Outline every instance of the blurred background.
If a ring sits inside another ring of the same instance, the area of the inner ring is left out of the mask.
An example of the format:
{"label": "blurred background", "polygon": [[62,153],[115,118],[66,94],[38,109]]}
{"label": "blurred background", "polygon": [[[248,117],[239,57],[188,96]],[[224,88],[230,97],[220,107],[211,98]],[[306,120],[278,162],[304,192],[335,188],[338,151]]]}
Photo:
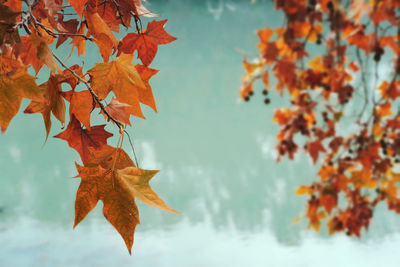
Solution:
{"label": "blurred background", "polygon": [[[158,114],[143,106],[146,120],[133,119],[133,128],[127,130],[133,135],[138,158],[142,168],[162,170],[152,181],[152,187],[170,206],[179,211],[178,215],[169,213],[138,203],[141,221],[136,230],[133,255],[129,256],[123,240],[102,215],[101,202],[76,229],[72,230],[75,194],[81,179],[72,179],[77,173],[73,162],[80,162],[79,155],[62,140],[49,137],[45,144],[45,130],[41,115],[19,114],[11,123],[6,133],[0,137],[0,266],[257,266],[376,266],[383,263],[387,266],[398,266],[400,254],[396,252],[400,244],[400,218],[379,206],[369,229],[360,239],[339,234],[329,237],[324,226],[319,234],[307,229],[307,220],[292,225],[294,218],[304,215],[306,199],[295,195],[294,191],[300,184],[309,184],[315,177],[316,168],[305,154],[299,153],[294,161],[276,162],[275,139],[278,129],[272,121],[273,109],[290,101],[272,94],[271,105],[264,105],[261,86],[249,104],[238,101],[238,90],[243,69],[241,64],[244,50],[250,57],[258,52],[255,45],[258,41],[255,31],[260,28],[282,26],[282,18],[269,1],[231,0],[171,0],[165,1],[148,0],[147,8],[168,20],[165,29],[179,40],[161,47],[151,67],[161,70],[151,81],[158,108]],[[84,60],[87,70],[100,58],[97,50],[88,48],[86,58],[71,58],[67,64]],[[54,120],[51,137],[62,131],[60,124]],[[65,46],[56,52],[65,59],[71,49]],[[101,116],[94,117],[93,124],[105,124]],[[116,137],[109,139],[109,144],[116,146],[117,140]],[[109,124],[107,130],[117,134],[116,128]],[[131,149],[126,142],[123,147],[132,156]],[[21,114],[29,102],[23,101]]]}

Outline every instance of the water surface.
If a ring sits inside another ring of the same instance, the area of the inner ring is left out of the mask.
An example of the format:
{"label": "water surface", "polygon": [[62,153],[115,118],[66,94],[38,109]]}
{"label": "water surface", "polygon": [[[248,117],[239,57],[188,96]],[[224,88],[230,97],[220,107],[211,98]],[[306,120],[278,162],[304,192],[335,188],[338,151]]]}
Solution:
{"label": "water surface", "polygon": [[[264,105],[260,87],[251,103],[239,103],[238,90],[243,72],[240,51],[257,52],[255,30],[266,25],[274,28],[283,22],[269,1],[259,1],[251,6],[248,1],[151,1],[148,8],[168,19],[166,26],[168,32],[179,39],[174,43],[159,47],[159,53],[151,66],[161,70],[151,81],[159,111],[156,115],[151,109],[144,107],[146,120],[135,119],[132,130],[141,168],[162,170],[152,181],[153,188],[172,207],[180,211],[179,215],[171,214],[140,204],[141,223],[136,229],[133,256],[129,256],[120,237],[101,215],[101,202],[76,229],[72,230],[75,193],[79,185],[79,179],[72,179],[76,174],[74,161],[79,162],[79,156],[62,140],[51,138],[43,146],[45,132],[41,116],[20,114],[12,122],[5,135],[0,137],[0,205],[2,209],[0,216],[0,266],[87,266],[285,266],[375,266],[385,261],[386,266],[394,266],[400,259],[400,254],[393,252],[400,245],[399,218],[379,207],[369,230],[360,240],[339,234],[328,238],[325,228],[318,234],[306,230],[306,221],[292,226],[291,221],[305,210],[306,199],[293,194],[299,184],[307,184],[315,178],[316,169],[308,158],[300,153],[293,162],[276,163],[275,138],[278,128],[271,121],[274,108],[290,101],[273,95],[271,106]],[[96,50],[89,50],[85,62],[88,69],[99,55]],[[50,136],[61,132],[61,126],[55,122]],[[110,144],[116,145],[118,138],[112,138]],[[115,127],[107,126],[108,130],[116,133]],[[93,121],[102,124],[100,116]],[[70,51],[61,50],[63,57]],[[123,146],[130,153],[128,143]],[[81,60],[73,57],[70,62]],[[29,103],[24,102],[21,111]]]}

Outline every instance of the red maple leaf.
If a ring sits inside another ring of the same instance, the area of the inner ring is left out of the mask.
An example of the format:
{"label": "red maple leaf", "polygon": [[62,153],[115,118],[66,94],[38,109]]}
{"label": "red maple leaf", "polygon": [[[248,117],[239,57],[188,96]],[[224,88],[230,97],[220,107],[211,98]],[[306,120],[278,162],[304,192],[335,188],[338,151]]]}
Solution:
{"label": "red maple leaf", "polygon": [[138,57],[146,67],[152,62],[156,54],[158,49],[158,45],[167,44],[177,39],[167,33],[164,29],[164,25],[167,20],[163,20],[161,21],[153,21],[148,23],[147,29],[139,33],[129,33],[123,38],[119,44],[119,53],[133,54],[136,49],[138,52]]}
{"label": "red maple leaf", "polygon": [[107,139],[114,135],[104,130],[105,125],[93,126],[90,130],[86,129],[82,129],[80,122],[79,122],[72,113],[70,122],[66,130],[60,133],[54,137],[66,140],[71,148],[73,148],[79,153],[84,164],[90,159],[90,152],[89,147],[97,150],[108,144],[107,143]]}

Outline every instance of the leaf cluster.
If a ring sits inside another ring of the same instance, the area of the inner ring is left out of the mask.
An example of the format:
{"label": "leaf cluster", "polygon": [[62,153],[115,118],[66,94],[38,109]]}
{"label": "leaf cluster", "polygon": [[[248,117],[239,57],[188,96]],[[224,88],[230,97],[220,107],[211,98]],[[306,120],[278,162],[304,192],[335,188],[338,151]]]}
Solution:
{"label": "leaf cluster", "polygon": [[[399,179],[400,175],[396,169],[400,161],[400,112],[396,102],[400,96],[400,19],[399,14],[400,2],[393,0],[380,0],[368,1],[360,0],[342,1],[320,0],[298,1],[275,0],[275,8],[283,12],[285,21],[283,26],[275,29],[265,28],[257,32],[260,40],[258,44],[259,56],[250,62],[245,58],[243,64],[246,71],[240,91],[241,98],[247,101],[252,98],[256,81],[261,80],[264,95],[268,95],[273,86],[279,94],[290,96],[290,105],[276,109],[273,120],[281,127],[277,137],[278,160],[285,155],[292,159],[301,147],[311,158],[313,163],[319,165],[318,179],[310,185],[299,187],[296,194],[309,196],[304,216],[309,219],[309,226],[316,230],[320,228],[321,221],[325,219],[330,233],[343,231],[350,235],[360,236],[362,228],[368,229],[374,210],[378,203],[386,201],[388,209],[400,213]],[[269,103],[271,99],[265,98],[265,104]],[[379,70],[385,68],[385,73]]]}
{"label": "leaf cluster", "polygon": [[[149,67],[157,53],[158,45],[167,44],[177,39],[165,31],[164,27],[166,20],[148,22],[147,28],[142,28],[142,17],[153,17],[157,16],[146,9],[140,0],[68,0],[68,2],[61,0],[0,0],[0,129],[3,134],[18,111],[23,97],[32,100],[24,112],[29,114],[40,113],[43,118],[47,139],[52,127],[52,114],[66,129],[55,136],[68,142],[68,145],[79,153],[83,166],[76,165],[81,181],[76,197],[75,208],[75,227],[94,208],[100,199],[104,205],[103,212],[108,221],[116,228],[123,238],[130,253],[132,247],[135,228],[139,221],[139,212],[135,203],[135,198],[155,207],[171,212],[176,212],[165,204],[149,186],[149,180],[158,172],[140,169],[121,148],[127,126],[131,124],[130,115],[144,119],[140,104],[146,105],[157,111],[156,105],[149,79],[159,71]],[[71,48],[71,55],[85,56],[88,41],[98,48],[100,61],[92,68],[85,72],[82,64],[69,65],[56,54],[59,47],[63,44]],[[107,139],[113,135],[104,129],[105,125],[92,125],[91,120],[92,114],[97,111],[103,114],[105,121],[114,123],[119,130],[120,138],[116,148],[107,144]],[[50,71],[47,81],[37,85],[36,76],[45,67]],[[122,26],[129,31],[119,40],[115,33],[120,33]],[[106,98],[114,96],[109,104],[105,103]]]}

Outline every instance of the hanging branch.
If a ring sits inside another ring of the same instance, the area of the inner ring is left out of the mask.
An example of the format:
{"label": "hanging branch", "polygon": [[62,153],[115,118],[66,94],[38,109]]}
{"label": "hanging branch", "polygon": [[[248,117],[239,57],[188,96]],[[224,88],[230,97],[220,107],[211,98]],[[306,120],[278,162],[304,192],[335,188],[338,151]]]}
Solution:
{"label": "hanging branch", "polygon": [[118,127],[119,129],[124,128],[122,124],[117,120],[112,117],[107,111],[99,98],[93,90],[89,83],[78,75],[76,72],[64,64],[64,62],[57,56],[52,52],[53,57],[61,64],[63,68],[69,71],[72,75],[76,77],[78,81],[82,83],[86,86],[88,90],[91,94],[93,98],[100,107],[100,108],[106,115],[108,119],[109,120],[113,121]]}

